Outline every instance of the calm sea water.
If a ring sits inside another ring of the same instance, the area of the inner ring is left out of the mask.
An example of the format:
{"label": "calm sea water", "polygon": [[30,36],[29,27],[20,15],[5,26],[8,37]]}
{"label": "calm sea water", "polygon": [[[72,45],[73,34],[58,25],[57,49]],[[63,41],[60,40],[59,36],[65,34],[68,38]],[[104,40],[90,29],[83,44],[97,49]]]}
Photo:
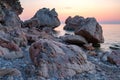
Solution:
{"label": "calm sea water", "polygon": [[[103,34],[105,41],[105,42],[101,44],[101,49],[105,51],[106,50],[110,50],[109,47],[113,45],[117,45],[116,44],[120,46],[120,24],[101,24],[103,30]],[[59,26],[59,27],[55,29],[58,33],[57,34],[58,36],[62,36],[66,33],[70,34],[74,34],[75,33],[63,30],[63,28],[65,24],[61,24],[61,26]]]}

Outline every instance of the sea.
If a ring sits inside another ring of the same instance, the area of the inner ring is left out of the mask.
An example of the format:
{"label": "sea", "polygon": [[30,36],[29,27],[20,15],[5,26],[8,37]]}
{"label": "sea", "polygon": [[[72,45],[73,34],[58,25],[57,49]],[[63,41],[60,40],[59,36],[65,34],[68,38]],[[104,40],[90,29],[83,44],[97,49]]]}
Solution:
{"label": "sea", "polygon": [[[101,45],[100,49],[104,51],[111,51],[111,48],[109,47],[114,47],[112,48],[117,47],[119,50],[120,48],[120,24],[101,24],[103,31],[104,41],[105,39],[104,43],[101,43]],[[63,28],[65,25],[66,24],[61,24],[59,27],[55,28],[55,31],[58,33],[56,35],[58,36],[62,36],[66,34],[74,34],[74,32],[70,31],[63,30]]]}

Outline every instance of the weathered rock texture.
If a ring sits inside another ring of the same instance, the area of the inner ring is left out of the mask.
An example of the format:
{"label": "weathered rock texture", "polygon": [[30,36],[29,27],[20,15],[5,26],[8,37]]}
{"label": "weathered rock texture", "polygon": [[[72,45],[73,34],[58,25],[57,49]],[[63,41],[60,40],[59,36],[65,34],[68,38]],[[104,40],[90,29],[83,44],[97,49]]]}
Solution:
{"label": "weathered rock texture", "polygon": [[42,38],[43,39],[50,39],[54,40],[55,39],[52,34],[45,32],[47,31],[42,31],[36,28],[23,28],[23,31],[26,35],[25,34],[27,41],[28,44],[32,44],[32,43],[37,41]]}
{"label": "weathered rock texture", "polygon": [[98,23],[95,18],[88,18],[86,19],[85,20],[85,24],[84,24],[77,29],[76,28],[75,34],[83,36],[89,43],[95,43],[93,44],[99,43],[103,43],[104,41],[102,28]]}
{"label": "weathered rock texture", "polygon": [[19,46],[26,46],[27,42],[25,34],[21,31],[21,21],[19,17],[20,14],[22,13],[23,9],[20,4],[19,0],[0,0],[0,57],[2,57],[8,59],[12,59],[24,57],[23,56],[22,52]]}
{"label": "weathered rock texture", "polygon": [[21,72],[19,70],[11,68],[6,68],[8,69],[0,69],[0,76],[20,76],[21,74]]}
{"label": "weathered rock texture", "polygon": [[84,38],[84,37],[76,35],[64,35],[66,36],[61,36],[61,39],[66,42],[71,44],[75,44],[80,45],[87,44],[87,42]]}
{"label": "weathered rock texture", "polygon": [[59,26],[60,24],[60,20],[59,22],[57,11],[56,13],[55,9],[49,10],[48,8],[44,8],[37,11],[37,12],[31,19],[24,22],[24,27],[36,27],[40,29],[44,28],[45,27],[49,27],[53,29],[54,28]]}
{"label": "weathered rock texture", "polygon": [[19,1],[17,0],[1,0],[0,3],[0,22],[3,26],[4,24],[4,27],[10,27],[15,28],[18,27],[16,28],[21,27],[21,21],[18,15],[22,13],[23,9],[21,6]]}
{"label": "weathered rock texture", "polygon": [[5,32],[1,33],[3,32],[0,32],[0,57],[2,57],[6,59],[12,59],[19,58],[23,57],[23,54],[19,46],[15,43],[13,42],[15,41],[11,41],[14,39],[10,39],[10,36],[9,35],[4,33]]}
{"label": "weathered rock texture", "polygon": [[22,8],[20,3],[19,0],[0,0],[0,4],[3,4],[1,6],[8,9],[9,10],[13,10],[11,11],[17,12],[15,13],[19,15],[23,12],[23,8]]}
{"label": "weathered rock texture", "polygon": [[108,61],[113,64],[115,64],[119,66],[120,66],[120,50],[114,50],[116,51],[112,51],[110,55],[108,57]]}
{"label": "weathered rock texture", "polygon": [[1,37],[0,38],[4,36],[4,39],[8,40],[9,42],[13,42],[17,44],[19,46],[25,46],[27,43],[26,37],[24,33],[21,29],[21,21],[19,17],[20,14],[22,13],[23,9],[20,4],[19,0],[1,0],[0,3],[0,33]]}
{"label": "weathered rock texture", "polygon": [[75,30],[75,34],[78,35],[82,36],[90,43],[94,43],[95,44],[99,43],[103,43],[104,41],[102,28],[96,20],[95,18],[86,18],[86,19],[80,16],[76,16],[72,18],[70,16],[66,21],[66,27],[65,25],[64,29],[69,30],[69,29],[72,30],[70,29]]}
{"label": "weathered rock texture", "polygon": [[81,25],[83,24],[83,22],[84,18],[80,16],[76,16],[72,18],[70,15],[66,20],[65,23],[66,25],[64,27],[65,30],[73,30],[73,31]]}
{"label": "weathered rock texture", "polygon": [[49,78],[50,77],[55,77],[59,78],[63,77],[72,76],[78,73],[81,73],[87,71],[93,71],[95,67],[95,65],[88,61],[87,62],[87,58],[85,54],[78,46],[72,45],[66,45],[59,42],[56,42],[52,40],[42,39],[41,39],[37,42],[33,43],[29,50],[31,59],[36,66],[38,67],[39,71],[39,75],[43,77]]}

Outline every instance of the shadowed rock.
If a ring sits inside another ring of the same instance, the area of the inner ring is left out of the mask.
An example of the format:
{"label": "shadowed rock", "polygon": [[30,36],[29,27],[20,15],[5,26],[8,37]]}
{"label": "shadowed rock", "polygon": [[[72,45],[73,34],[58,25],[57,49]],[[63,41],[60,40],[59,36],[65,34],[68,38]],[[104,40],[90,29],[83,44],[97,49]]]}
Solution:
{"label": "shadowed rock", "polygon": [[60,24],[60,20],[59,22],[57,11],[56,13],[55,9],[49,10],[48,8],[45,8],[38,10],[36,13],[31,19],[24,22],[24,27],[36,27],[40,29],[44,28],[45,27],[49,27],[53,29],[54,28],[58,27]]}
{"label": "shadowed rock", "polygon": [[82,49],[77,46],[73,45],[66,45],[59,42],[58,42],[51,40],[44,39],[40,39],[39,41],[32,44],[29,50],[31,59],[35,65],[39,68],[39,75],[42,77],[50,78],[51,77],[55,77],[59,78],[63,77],[72,76],[78,73],[81,73],[87,71],[93,71],[95,67],[95,65],[88,61],[87,62],[87,58],[85,54],[82,50]]}
{"label": "shadowed rock", "polygon": [[0,0],[0,3],[2,8],[7,8],[5,9],[11,10],[17,14],[18,15],[19,15],[23,12],[23,8],[22,8],[20,3],[19,0]]}
{"label": "shadowed rock", "polygon": [[85,23],[77,28],[75,32],[75,34],[83,36],[89,43],[97,44],[98,43],[103,43],[104,41],[102,28],[98,23],[95,18],[87,18],[86,20],[85,18]]}

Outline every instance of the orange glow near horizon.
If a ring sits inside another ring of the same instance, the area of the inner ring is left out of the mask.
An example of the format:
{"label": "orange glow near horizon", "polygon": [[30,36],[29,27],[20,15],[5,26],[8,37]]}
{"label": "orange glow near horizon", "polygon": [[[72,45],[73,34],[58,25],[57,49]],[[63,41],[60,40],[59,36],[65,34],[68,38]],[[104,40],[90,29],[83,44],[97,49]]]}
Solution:
{"label": "orange glow near horizon", "polygon": [[100,22],[109,21],[107,22],[111,21],[116,22],[114,21],[119,22],[120,22],[120,4],[119,6],[120,0],[66,0],[68,1],[64,0],[39,0],[41,1],[37,0],[38,1],[32,0],[20,0],[23,8],[24,8],[24,11],[20,16],[22,20],[26,20],[31,18],[37,11],[38,10],[41,8],[46,7],[52,9],[52,8],[56,8],[57,13],[58,12],[60,20],[62,21],[66,21],[65,20],[68,16],[72,16],[72,17],[76,15],[82,16],[86,18],[87,17],[94,17]]}

